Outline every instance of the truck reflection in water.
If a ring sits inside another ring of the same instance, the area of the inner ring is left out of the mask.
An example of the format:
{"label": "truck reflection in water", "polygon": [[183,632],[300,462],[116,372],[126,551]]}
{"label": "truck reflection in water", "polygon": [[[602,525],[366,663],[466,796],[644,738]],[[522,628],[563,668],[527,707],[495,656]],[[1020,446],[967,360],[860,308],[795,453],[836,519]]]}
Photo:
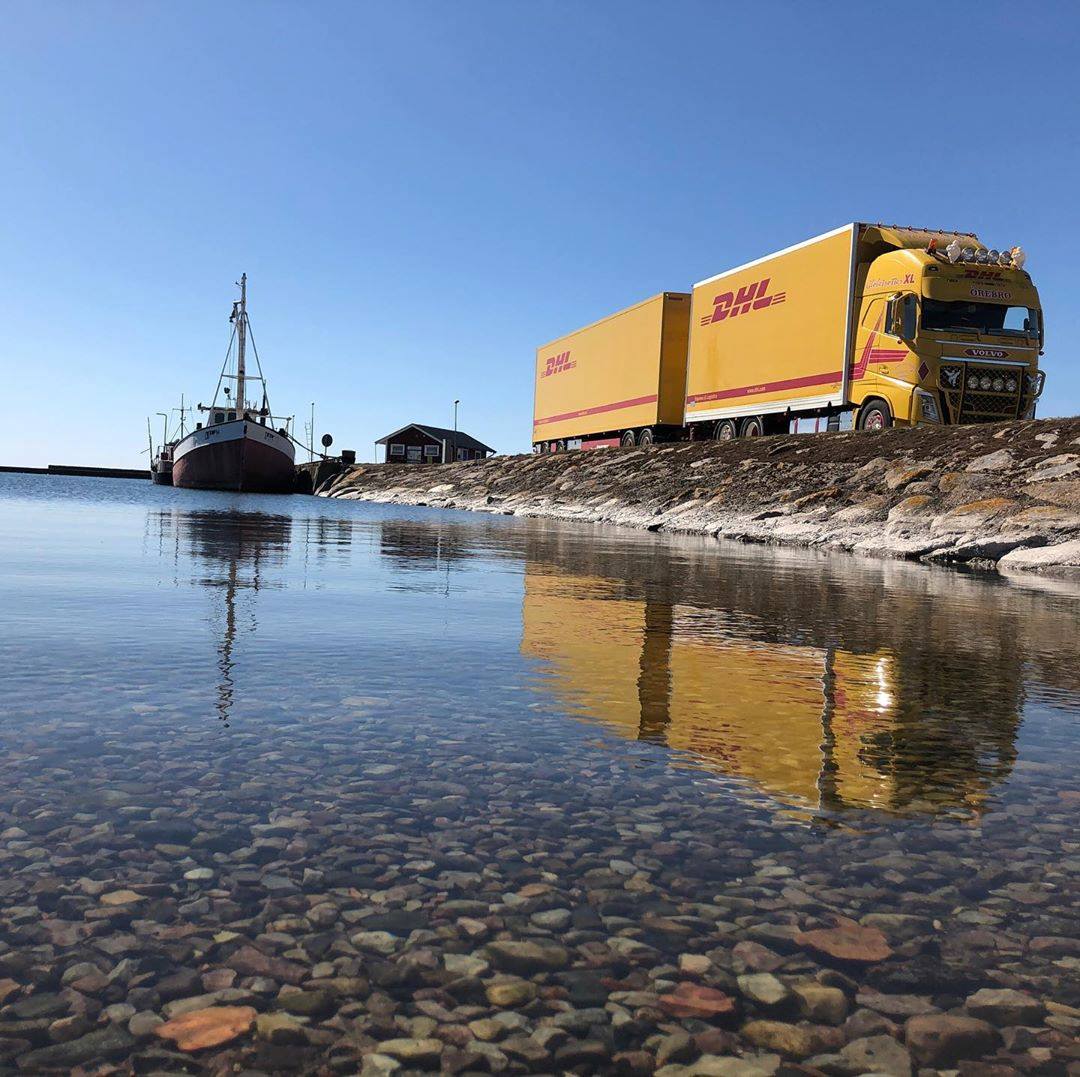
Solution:
{"label": "truck reflection in water", "polygon": [[[246,626],[247,632],[254,633],[258,624],[255,598],[261,588],[282,586],[279,572],[274,583],[264,579],[264,569],[269,566],[280,567],[285,562],[294,522],[287,516],[236,511],[175,510],[150,513],[148,520],[151,534],[156,535],[163,549],[171,545],[174,551],[174,583],[190,582],[219,594],[209,618],[216,645],[218,676],[215,705],[218,717],[227,729],[234,704],[234,651],[239,629]],[[179,577],[182,566],[203,565],[207,574],[192,576],[189,582]]]}
{"label": "truck reflection in water", "polygon": [[553,693],[563,707],[625,737],[666,745],[688,762],[752,782],[771,795],[804,809],[827,812],[853,807],[899,812],[977,811],[1012,768],[1023,700],[1023,663],[996,595],[987,595],[987,619],[975,631],[959,606],[899,590],[889,596],[889,616],[880,616],[881,567],[853,572],[848,590],[831,589],[824,566],[777,582],[766,567],[731,565],[714,551],[711,557],[636,559],[589,556],[576,573],[568,572],[555,544],[540,540],[526,558],[522,653],[541,662],[541,689]]}

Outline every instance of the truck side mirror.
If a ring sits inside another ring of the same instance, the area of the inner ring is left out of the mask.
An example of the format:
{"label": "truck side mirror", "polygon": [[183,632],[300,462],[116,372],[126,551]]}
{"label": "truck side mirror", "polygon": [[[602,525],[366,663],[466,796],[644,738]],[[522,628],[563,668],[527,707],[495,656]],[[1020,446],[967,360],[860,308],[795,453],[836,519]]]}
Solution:
{"label": "truck side mirror", "polygon": [[886,332],[894,336],[900,336],[902,325],[900,307],[901,295],[894,295],[888,299],[886,305],[885,328]]}
{"label": "truck side mirror", "polygon": [[904,341],[913,341],[917,332],[917,303],[916,296],[912,293],[907,293],[903,298],[901,306],[901,329],[900,336]]}
{"label": "truck side mirror", "polygon": [[915,295],[911,293],[893,295],[887,302],[885,323],[890,334],[903,340],[913,340],[916,334],[917,320],[917,308]]}

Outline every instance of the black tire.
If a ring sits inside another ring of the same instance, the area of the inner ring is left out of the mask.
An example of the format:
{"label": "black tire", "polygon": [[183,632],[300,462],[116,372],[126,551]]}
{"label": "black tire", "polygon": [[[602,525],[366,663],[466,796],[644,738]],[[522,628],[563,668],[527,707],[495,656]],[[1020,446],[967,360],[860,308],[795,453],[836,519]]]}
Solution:
{"label": "black tire", "polygon": [[759,416],[751,416],[746,418],[742,421],[739,433],[741,437],[745,438],[750,437],[758,437],[764,435],[764,420]]}
{"label": "black tire", "polygon": [[654,443],[655,439],[654,434],[651,428],[644,428],[638,437],[638,446],[646,448],[651,447]]}
{"label": "black tire", "polygon": [[879,400],[871,400],[863,405],[859,412],[858,421],[858,429],[863,430],[878,431],[890,428],[893,424],[893,418],[887,402]]}
{"label": "black tire", "polygon": [[717,422],[713,434],[714,440],[721,441],[727,441],[734,440],[738,435],[738,431],[735,422],[729,419],[725,419]]}
{"label": "black tire", "polygon": [[621,446],[625,448],[631,448],[635,446],[636,442],[635,432],[632,430],[627,430],[622,434],[621,441]]}

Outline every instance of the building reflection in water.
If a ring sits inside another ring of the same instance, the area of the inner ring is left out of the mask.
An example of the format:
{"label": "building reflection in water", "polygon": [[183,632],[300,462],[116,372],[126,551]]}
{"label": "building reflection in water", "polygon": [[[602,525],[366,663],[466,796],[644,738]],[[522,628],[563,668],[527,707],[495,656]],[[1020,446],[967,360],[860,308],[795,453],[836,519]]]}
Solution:
{"label": "building reflection in water", "polygon": [[179,582],[182,564],[193,564],[201,567],[203,573],[192,576],[193,582],[217,594],[211,620],[216,637],[217,665],[216,708],[219,719],[227,729],[232,712],[236,688],[234,677],[235,660],[234,653],[239,629],[243,626],[252,634],[258,629],[257,594],[268,586],[282,586],[278,580],[268,581],[264,578],[267,567],[284,565],[292,535],[293,521],[289,516],[249,512],[175,509],[152,513],[149,520],[150,530],[158,535],[162,546],[171,545],[174,553],[174,571]]}

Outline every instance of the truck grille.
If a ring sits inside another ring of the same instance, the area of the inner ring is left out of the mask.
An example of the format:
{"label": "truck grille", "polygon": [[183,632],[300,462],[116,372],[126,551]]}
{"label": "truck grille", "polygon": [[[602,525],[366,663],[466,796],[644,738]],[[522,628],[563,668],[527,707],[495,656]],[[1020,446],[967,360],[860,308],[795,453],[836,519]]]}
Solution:
{"label": "truck grille", "polygon": [[971,423],[999,421],[1023,417],[1032,406],[1041,388],[1042,374],[1032,375],[1027,371],[1017,367],[1003,367],[988,363],[946,362],[941,365],[938,383],[946,404],[949,420],[954,423]]}

